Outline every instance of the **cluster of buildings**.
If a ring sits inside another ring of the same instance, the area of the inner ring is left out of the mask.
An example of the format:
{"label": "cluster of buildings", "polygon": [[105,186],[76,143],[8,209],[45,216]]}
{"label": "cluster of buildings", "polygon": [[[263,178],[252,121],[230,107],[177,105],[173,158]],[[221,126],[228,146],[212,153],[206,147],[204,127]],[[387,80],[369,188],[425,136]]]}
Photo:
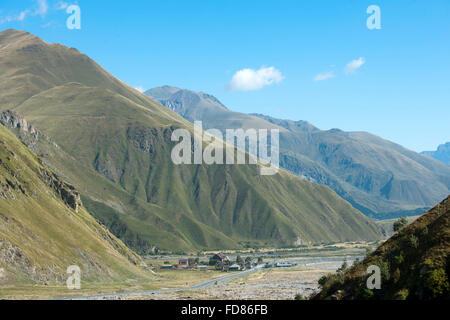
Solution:
{"label": "cluster of buildings", "polygon": [[[218,253],[211,256],[208,264],[212,268],[222,271],[240,271],[252,269],[254,267],[259,263],[251,259],[247,258],[245,262],[234,262],[230,261],[229,257],[222,253]],[[179,259],[178,264],[170,265],[165,265],[161,266],[161,270],[184,270],[188,269],[205,270],[209,269],[206,262],[201,263],[198,259]]]}
{"label": "cluster of buildings", "polygon": [[257,265],[257,262],[253,261],[247,258],[245,262],[238,262],[236,261],[235,263],[231,262],[229,258],[225,255],[221,253],[218,253],[211,257],[210,261],[216,261],[215,266],[216,270],[227,271],[242,271],[251,269]]}
{"label": "cluster of buildings", "polygon": [[195,269],[205,269],[208,267],[205,265],[199,265],[198,262],[187,259],[179,259],[178,264],[170,265],[171,264],[161,266],[162,271],[163,270],[176,270]]}

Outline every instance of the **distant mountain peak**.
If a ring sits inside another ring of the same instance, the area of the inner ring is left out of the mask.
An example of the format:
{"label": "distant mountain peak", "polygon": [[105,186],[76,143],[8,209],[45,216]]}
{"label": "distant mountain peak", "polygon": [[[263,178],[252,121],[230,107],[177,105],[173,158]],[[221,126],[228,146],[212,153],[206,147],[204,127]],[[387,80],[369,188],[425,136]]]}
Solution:
{"label": "distant mountain peak", "polygon": [[167,85],[162,86],[154,88],[146,91],[145,94],[157,100],[180,99],[184,98],[198,100],[199,103],[201,99],[209,100],[213,103],[218,105],[219,107],[224,108],[228,110],[215,96],[202,92],[197,92],[192,90],[184,89]]}
{"label": "distant mountain peak", "polygon": [[162,104],[164,106],[186,118],[190,121],[199,120],[203,114],[207,113],[222,112],[229,110],[215,97],[209,94],[208,94],[166,85],[165,86],[153,88],[145,92],[145,94]]}
{"label": "distant mountain peak", "polygon": [[436,151],[425,151],[421,153],[424,155],[426,155],[434,158],[449,165],[450,165],[450,142],[447,142],[444,144],[439,145]]}

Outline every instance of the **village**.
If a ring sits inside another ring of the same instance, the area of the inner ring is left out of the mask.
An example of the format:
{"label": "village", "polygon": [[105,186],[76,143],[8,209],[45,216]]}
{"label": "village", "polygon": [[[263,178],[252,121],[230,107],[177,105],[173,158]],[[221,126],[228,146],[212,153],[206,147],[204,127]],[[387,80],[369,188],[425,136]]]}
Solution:
{"label": "village", "polygon": [[161,270],[214,270],[226,272],[241,271],[251,270],[256,267],[260,266],[264,268],[281,267],[290,267],[293,265],[289,263],[265,263],[262,257],[255,258],[250,256],[245,257],[245,259],[241,258],[239,255],[233,260],[223,253],[216,253],[210,257],[208,261],[197,258],[183,258],[178,260],[178,263],[172,265],[169,261],[165,261],[160,267]]}

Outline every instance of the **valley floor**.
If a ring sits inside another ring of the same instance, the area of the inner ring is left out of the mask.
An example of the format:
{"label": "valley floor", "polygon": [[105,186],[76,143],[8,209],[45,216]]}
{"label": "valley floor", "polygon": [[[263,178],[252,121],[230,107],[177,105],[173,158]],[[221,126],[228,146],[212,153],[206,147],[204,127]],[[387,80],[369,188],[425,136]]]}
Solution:
{"label": "valley floor", "polygon": [[146,294],[130,294],[120,299],[143,300],[149,299],[166,300],[267,300],[293,300],[298,293],[307,298],[319,289],[318,281],[320,277],[326,274],[335,272],[342,264],[346,259],[350,265],[357,258],[362,258],[362,256],[354,256],[350,255],[347,256],[296,257],[284,259],[285,262],[297,264],[289,268],[263,268],[222,281],[209,282],[208,286],[197,288],[194,290],[182,290],[171,292],[154,292],[150,295]]}
{"label": "valley floor", "polygon": [[146,259],[147,265],[155,271],[154,279],[145,283],[133,281],[117,284],[82,284],[82,290],[69,290],[63,286],[30,286],[0,287],[0,299],[46,299],[61,298],[89,300],[208,300],[220,299],[225,300],[247,299],[276,300],[293,300],[297,294],[307,297],[314,293],[318,288],[318,280],[322,275],[335,272],[345,260],[350,264],[357,259],[362,259],[366,247],[374,247],[374,243],[348,243],[342,244],[323,245],[307,249],[262,250],[257,253],[241,252],[229,252],[228,256],[233,260],[238,254],[245,258],[246,255],[263,256],[265,263],[284,262],[292,264],[291,268],[265,268],[261,265],[254,269],[238,272],[224,272],[211,269],[205,270],[161,270],[160,268],[168,262],[172,264],[188,256],[166,256],[150,257]]}

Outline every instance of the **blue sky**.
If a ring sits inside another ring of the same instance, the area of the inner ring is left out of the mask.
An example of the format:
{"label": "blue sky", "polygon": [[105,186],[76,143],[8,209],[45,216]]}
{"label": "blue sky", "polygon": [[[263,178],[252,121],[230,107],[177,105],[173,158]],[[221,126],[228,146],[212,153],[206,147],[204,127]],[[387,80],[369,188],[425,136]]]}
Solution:
{"label": "blue sky", "polygon": [[[232,110],[250,113],[262,113],[281,118],[308,121],[322,129],[338,128],[350,131],[368,131],[417,151],[431,150],[450,139],[450,0],[418,0],[328,0],[257,0],[167,0],[123,1],[83,0],[73,1],[41,0],[0,0],[0,29],[13,28],[26,30],[46,40],[77,48],[94,59],[115,76],[132,86],[147,89],[166,84],[213,94]],[[77,4],[81,9],[81,30],[68,30],[65,21],[69,16],[63,8],[68,4]],[[378,5],[381,11],[381,30],[369,30],[365,23],[369,15],[365,12],[369,5]]]}

